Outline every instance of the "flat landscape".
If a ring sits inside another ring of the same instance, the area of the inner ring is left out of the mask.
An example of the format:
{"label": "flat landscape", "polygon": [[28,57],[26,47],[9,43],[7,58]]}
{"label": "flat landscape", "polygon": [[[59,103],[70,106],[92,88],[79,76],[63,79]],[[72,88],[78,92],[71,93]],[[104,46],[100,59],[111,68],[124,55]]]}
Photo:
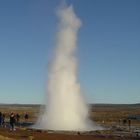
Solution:
{"label": "flat landscape", "polygon": [[[126,104],[117,105],[111,104],[100,104],[90,105],[90,118],[96,122],[98,126],[99,125],[103,127],[103,130],[98,131],[82,132],[73,132],[51,131],[43,130],[31,129],[30,126],[35,123],[37,119],[39,116],[40,109],[40,105],[20,105],[16,104],[12,105],[1,104],[0,107],[0,112],[4,113],[5,115],[5,124],[4,126],[0,128],[0,140],[47,140],[45,139],[52,140],[78,140],[76,139],[83,140],[94,140],[92,139],[99,140],[126,140],[124,139],[131,140],[136,140],[140,139],[140,104],[130,104],[132,105]],[[9,126],[9,115],[11,112],[18,113],[20,116],[20,120],[19,124],[16,125],[16,131],[12,132],[10,131]],[[29,114],[29,119],[25,122],[24,116],[26,113]]]}

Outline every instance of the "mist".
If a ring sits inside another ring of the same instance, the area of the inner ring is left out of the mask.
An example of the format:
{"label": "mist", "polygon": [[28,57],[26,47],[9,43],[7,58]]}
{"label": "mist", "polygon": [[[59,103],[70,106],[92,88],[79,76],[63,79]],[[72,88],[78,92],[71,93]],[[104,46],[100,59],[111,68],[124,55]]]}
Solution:
{"label": "mist", "polygon": [[43,128],[41,129],[56,130],[68,130],[79,131],[92,130],[97,129],[89,118],[89,111],[84,99],[81,93],[80,85],[77,79],[77,66],[78,66],[76,54],[77,44],[77,35],[78,31],[82,24],[80,20],[76,15],[73,9],[73,5],[67,6],[68,5],[64,5],[59,8],[57,12],[57,16],[59,21],[58,28],[58,32],[56,33],[56,37],[55,48],[53,57],[50,62],[48,70],[47,92],[46,93],[47,98],[45,110],[39,119],[38,123],[38,127]]}

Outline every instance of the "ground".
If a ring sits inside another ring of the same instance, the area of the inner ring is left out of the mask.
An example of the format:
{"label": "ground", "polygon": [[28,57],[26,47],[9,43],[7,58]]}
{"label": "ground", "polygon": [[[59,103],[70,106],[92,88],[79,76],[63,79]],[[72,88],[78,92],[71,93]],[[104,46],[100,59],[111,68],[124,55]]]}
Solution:
{"label": "ground", "polygon": [[[135,119],[131,119],[131,123],[129,127],[128,118],[130,116],[134,116],[140,114],[140,106],[139,104],[133,105],[107,105],[103,104],[105,105],[91,105],[91,110],[90,115],[91,119],[95,121],[96,123],[101,125],[104,129],[104,130],[99,131],[87,132],[81,133],[83,132],[67,132],[49,131],[41,130],[29,129],[28,126],[29,124],[34,123],[37,119],[40,107],[37,105],[0,105],[0,111],[6,114],[6,120],[5,127],[0,127],[0,140],[94,140],[139,140],[140,138],[140,120]],[[21,117],[20,120],[21,125],[17,125],[16,131],[12,132],[9,129],[9,114],[12,112],[19,113]],[[29,114],[29,118],[28,122],[25,122],[24,117],[25,112]],[[126,120],[125,122],[123,121]]]}

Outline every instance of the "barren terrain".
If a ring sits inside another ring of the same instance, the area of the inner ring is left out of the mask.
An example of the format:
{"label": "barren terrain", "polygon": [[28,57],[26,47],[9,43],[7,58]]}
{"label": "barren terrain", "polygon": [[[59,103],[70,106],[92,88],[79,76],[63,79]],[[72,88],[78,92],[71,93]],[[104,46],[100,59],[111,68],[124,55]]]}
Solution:
{"label": "barren terrain", "polygon": [[[140,104],[130,105],[112,105],[102,104],[90,105],[91,107],[90,118],[93,120],[104,128],[105,129],[101,131],[85,132],[65,132],[51,131],[41,130],[29,129],[30,124],[34,124],[36,120],[39,115],[40,106],[38,105],[6,105],[2,104],[1,106],[0,104],[0,111],[5,114],[6,118],[5,120],[6,122],[4,126],[0,128],[0,140],[79,140],[111,140],[136,140],[140,139],[140,120],[135,118],[134,119],[135,115],[140,115]],[[16,131],[12,132],[9,129],[9,114],[12,112],[21,114],[20,115],[20,126],[19,123],[16,127]],[[25,112],[29,114],[29,118],[28,122],[25,122],[24,117]],[[132,120],[131,121],[130,127],[128,121],[128,120]]]}

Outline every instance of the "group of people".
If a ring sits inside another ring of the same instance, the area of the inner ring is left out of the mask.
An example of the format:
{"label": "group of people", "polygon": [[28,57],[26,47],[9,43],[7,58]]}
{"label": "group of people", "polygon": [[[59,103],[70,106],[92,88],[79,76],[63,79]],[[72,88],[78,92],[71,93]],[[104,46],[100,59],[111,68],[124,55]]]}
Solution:
{"label": "group of people", "polygon": [[[15,127],[16,123],[18,125],[20,122],[20,115],[18,113],[16,114],[12,112],[9,116],[9,121],[10,129],[11,131],[15,131],[16,130]],[[5,113],[4,115],[1,111],[0,113],[0,127],[2,127],[6,126],[5,123]],[[29,116],[27,113],[26,114],[25,112],[24,118],[27,123]]]}

